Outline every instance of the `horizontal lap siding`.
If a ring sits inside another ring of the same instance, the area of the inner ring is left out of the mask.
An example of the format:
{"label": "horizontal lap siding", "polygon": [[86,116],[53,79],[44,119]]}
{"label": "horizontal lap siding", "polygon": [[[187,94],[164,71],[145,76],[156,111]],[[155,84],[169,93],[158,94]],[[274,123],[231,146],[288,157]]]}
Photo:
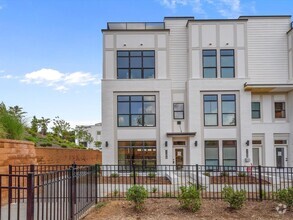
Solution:
{"label": "horizontal lap siding", "polygon": [[185,84],[187,80],[188,64],[188,54],[187,50],[188,44],[186,22],[186,20],[172,21],[174,20],[170,21],[166,21],[166,29],[170,29],[169,46],[169,75],[172,80],[172,88],[175,89],[185,89]]}
{"label": "horizontal lap siding", "polygon": [[247,30],[248,34],[247,38],[248,42],[248,71],[250,79],[254,82],[282,83],[286,83],[288,80],[288,54],[287,37],[286,33],[289,28],[289,19],[257,19],[253,20],[249,20],[248,23]]}

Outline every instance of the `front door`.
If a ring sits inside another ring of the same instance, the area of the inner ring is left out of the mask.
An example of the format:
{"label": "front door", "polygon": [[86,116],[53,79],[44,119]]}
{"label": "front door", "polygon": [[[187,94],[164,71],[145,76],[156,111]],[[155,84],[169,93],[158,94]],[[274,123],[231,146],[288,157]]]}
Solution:
{"label": "front door", "polygon": [[278,147],[274,148],[276,149],[276,165],[278,168],[285,167],[286,165],[287,158],[286,157],[286,148],[284,147]]}
{"label": "front door", "polygon": [[179,170],[183,168],[184,162],[184,149],[175,149],[175,159],[176,169]]}
{"label": "front door", "polygon": [[259,147],[253,147],[252,150],[252,155],[253,161],[252,161],[254,166],[262,165],[262,155],[261,148]]}

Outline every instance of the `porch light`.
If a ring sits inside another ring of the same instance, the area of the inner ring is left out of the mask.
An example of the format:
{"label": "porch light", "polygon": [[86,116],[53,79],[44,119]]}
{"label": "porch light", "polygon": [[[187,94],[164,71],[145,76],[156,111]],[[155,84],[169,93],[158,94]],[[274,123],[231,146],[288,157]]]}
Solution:
{"label": "porch light", "polygon": [[196,147],[198,146],[198,142],[196,140],[194,143],[195,148]]}
{"label": "porch light", "polygon": [[109,145],[108,141],[106,141],[105,144],[106,147],[110,146]]}
{"label": "porch light", "polygon": [[165,141],[165,147],[169,146],[168,145],[168,141]]}
{"label": "porch light", "polygon": [[249,140],[246,141],[246,146],[249,146]]}

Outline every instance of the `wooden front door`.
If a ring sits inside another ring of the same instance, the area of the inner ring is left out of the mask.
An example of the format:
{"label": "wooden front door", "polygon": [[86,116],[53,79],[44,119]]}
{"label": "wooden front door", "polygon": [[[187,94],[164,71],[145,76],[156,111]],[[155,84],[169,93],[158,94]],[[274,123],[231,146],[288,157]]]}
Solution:
{"label": "wooden front door", "polygon": [[175,149],[175,157],[176,169],[182,169],[184,164],[184,150],[182,149]]}

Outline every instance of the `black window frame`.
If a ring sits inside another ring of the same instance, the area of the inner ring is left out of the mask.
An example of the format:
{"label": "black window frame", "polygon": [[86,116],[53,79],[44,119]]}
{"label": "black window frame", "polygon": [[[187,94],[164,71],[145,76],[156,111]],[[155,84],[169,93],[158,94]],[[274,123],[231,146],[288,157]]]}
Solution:
{"label": "black window frame", "polygon": [[[117,98],[117,127],[156,127],[156,96],[154,95],[118,95]],[[131,103],[139,103],[141,102],[142,104],[142,110],[141,114],[133,114],[131,111]],[[140,126],[133,126],[132,123],[131,116],[133,115],[141,115],[142,117],[142,125]],[[119,103],[129,103],[129,110],[128,114],[119,114]],[[144,110],[145,103],[150,103],[150,102],[154,103],[155,107],[155,113],[145,113]],[[145,123],[145,116],[148,116],[146,115],[150,115],[154,116],[154,125],[152,126],[146,126]],[[124,126],[119,125],[119,116],[121,116],[122,115],[128,115],[128,125]],[[131,97],[142,97],[141,101],[133,101],[132,102]],[[145,100],[145,97],[149,97],[150,96],[154,97],[154,101],[149,101]],[[128,97],[128,101],[119,101],[119,97]]]}
{"label": "black window frame", "polygon": [[[254,119],[260,119],[261,117],[261,107],[260,102],[251,102],[251,118]],[[254,107],[253,103],[256,103],[254,104],[258,103],[258,109],[253,109],[253,105]],[[254,112],[258,112],[259,117],[254,117],[253,111]]]}
{"label": "black window frame", "polygon": [[[217,50],[215,49],[204,49],[206,50],[202,50],[202,58],[203,74],[202,72],[203,78],[210,79],[214,79],[218,77],[217,70]],[[216,63],[215,67],[205,67],[204,62],[204,58],[206,57],[214,57],[216,62]],[[214,69],[215,71],[215,75],[216,73],[215,77],[205,77],[205,69]],[[212,51],[215,52],[215,55],[205,55],[204,53],[208,51]]]}
{"label": "black window frame", "polygon": [[[220,144],[219,140],[205,140],[204,143],[204,155],[205,165],[207,170],[212,170],[210,171],[218,169],[218,167],[220,163]],[[217,159],[207,159],[207,154],[206,149],[209,148],[217,149]],[[207,161],[211,161],[212,160],[217,160],[217,165],[209,165],[208,166]],[[208,141],[209,142],[214,142],[218,143],[216,145],[218,146],[207,146]]]}
{"label": "black window frame", "polygon": [[[156,50],[118,50],[117,53],[117,79],[154,79],[156,78],[155,65],[156,67],[155,51]],[[154,65],[151,69],[151,67],[144,67],[144,65],[143,58],[147,58],[145,57],[152,57],[154,60]],[[131,58],[141,58],[141,68],[135,68],[131,67]],[[120,57],[127,58],[128,58],[128,68],[124,67],[120,68],[118,66],[118,60]],[[132,78],[131,75],[131,70],[135,70],[141,70],[141,78]],[[128,70],[128,78],[120,78],[119,75],[119,70]],[[145,78],[145,70],[153,70],[154,72],[154,76],[152,77]],[[128,56],[121,56],[118,54],[121,52],[127,52],[128,54]],[[144,55],[144,52],[153,52],[153,54],[152,56],[148,55]],[[139,55],[131,55],[131,53],[135,53],[136,52],[140,52],[141,53],[140,57]]]}
{"label": "black window frame", "polygon": [[[275,116],[274,114],[275,118],[276,119],[285,119],[286,117],[286,102],[274,102],[274,108]],[[277,114],[276,108],[276,104],[282,104],[282,109],[279,111],[277,112],[281,112],[281,117],[276,117],[276,112]],[[283,115],[285,116],[282,116]]]}
{"label": "black window frame", "polygon": [[[235,53],[234,49],[221,49],[220,52],[220,66],[221,78],[229,79],[230,78],[235,78]],[[223,66],[222,61],[221,57],[222,58],[223,57],[232,57],[233,59],[233,65],[231,66]],[[233,77],[223,77],[223,71],[221,70],[226,69],[230,68],[228,69],[232,68],[233,70]],[[227,55],[221,53],[225,51],[233,51],[233,55]]]}
{"label": "black window frame", "polygon": [[[222,143],[222,164],[223,166],[227,166],[236,167],[237,165],[237,140],[223,140]],[[228,149],[226,148],[231,148],[235,149],[235,160],[234,158],[230,159],[232,158],[225,158],[224,153],[224,149]],[[225,165],[225,161],[235,161],[235,165]],[[235,142],[235,145],[234,146],[230,145],[226,145],[225,147],[224,142],[228,142],[229,141]]]}
{"label": "black window frame", "polygon": [[[203,99],[204,103],[203,101],[204,113],[204,126],[210,127],[213,126],[217,126],[219,125],[218,120],[219,122],[219,111],[218,96],[217,94],[205,94],[204,96],[203,94]],[[205,104],[207,102],[215,102],[217,106],[217,112],[215,113],[206,113]],[[216,124],[214,125],[206,125],[206,118],[205,116],[207,115],[216,115],[217,117]],[[212,96],[216,97],[216,100],[205,100],[206,95],[207,96]]]}
{"label": "black window frame", "polygon": [[[184,103],[173,103],[173,119],[178,119],[176,120],[180,119],[184,119]],[[183,110],[180,111],[176,110],[175,109],[175,105],[182,105],[183,106]],[[178,112],[182,112],[183,113],[183,117],[182,118],[178,117],[176,117],[176,113]]]}
{"label": "black window frame", "polygon": [[[221,94],[221,116],[222,126],[226,126],[224,127],[231,126],[237,126],[237,122],[236,113],[237,112],[236,105],[236,95],[234,94]],[[228,112],[228,113],[223,112],[223,102],[234,102],[234,106],[235,112],[233,113]],[[234,114],[235,122],[235,124],[231,125],[224,125],[223,120],[224,117],[222,116],[227,115],[231,115],[229,114]],[[223,96],[234,96],[234,100],[223,100]]]}

